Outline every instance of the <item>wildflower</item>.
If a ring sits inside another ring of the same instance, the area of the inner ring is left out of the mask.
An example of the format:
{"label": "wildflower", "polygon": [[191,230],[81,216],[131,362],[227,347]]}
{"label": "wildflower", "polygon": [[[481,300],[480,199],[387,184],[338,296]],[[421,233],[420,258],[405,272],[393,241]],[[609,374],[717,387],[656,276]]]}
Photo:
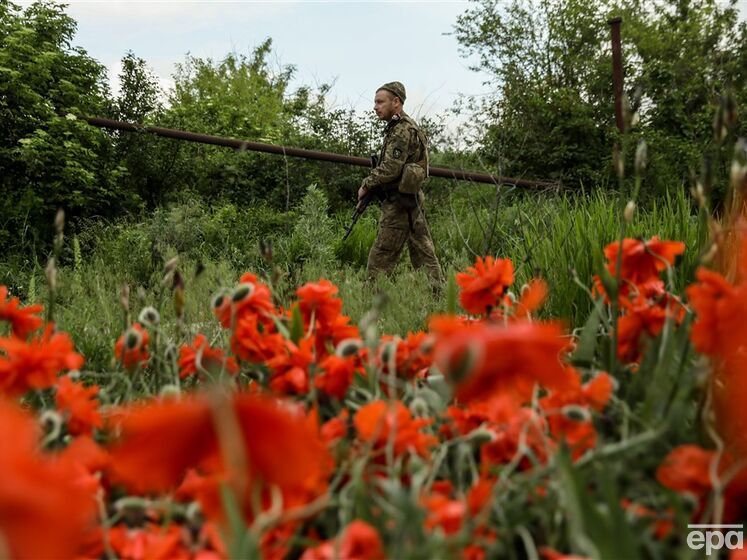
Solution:
{"label": "wildflower", "polygon": [[[684,243],[675,241],[662,241],[655,235],[648,241],[629,238],[623,239],[622,246],[621,278],[625,281],[638,285],[658,278],[659,274],[674,263],[676,256],[681,255],[685,249]],[[617,261],[620,248],[620,242],[613,242],[605,247],[604,252],[607,262],[607,269],[614,278],[617,273]]]}
{"label": "wildflower", "polygon": [[307,338],[299,341],[298,346],[289,340],[284,341],[286,350],[277,354],[265,362],[272,371],[269,387],[276,393],[281,394],[306,394],[309,390],[309,383],[308,372],[309,368],[315,361],[312,351],[314,344],[313,338]]}
{"label": "wildflower", "polygon": [[431,424],[433,419],[413,419],[410,410],[400,401],[387,402],[382,400],[378,400],[365,405],[356,412],[354,419],[354,424],[360,440],[373,445],[374,449],[383,450],[391,438],[393,445],[394,454],[398,456],[408,451],[411,451],[426,458],[429,454],[429,448],[436,444],[437,440],[434,436],[422,433],[420,429]]}
{"label": "wildflower", "polygon": [[[743,290],[730,284],[722,275],[717,272],[701,267],[696,272],[697,283],[690,286],[685,290],[690,304],[697,314],[697,318],[692,328],[691,338],[695,347],[699,352],[712,356],[728,354],[735,345],[734,341],[739,338],[735,334],[741,332],[747,300]],[[729,332],[733,336],[726,336]]]}
{"label": "wildflower", "polygon": [[341,412],[336,417],[332,418],[323,424],[320,429],[320,435],[328,447],[332,447],[348,434],[349,424],[349,414],[347,409],[343,408]]}
{"label": "wildflower", "polygon": [[[397,375],[406,379],[424,378],[433,361],[434,337],[428,333],[420,332],[409,332],[404,340],[390,337],[383,337],[381,342],[395,342],[395,367]],[[389,373],[389,359],[381,359],[381,369],[384,374]]]}
{"label": "wildflower", "polygon": [[139,323],[135,323],[115,342],[115,356],[127,369],[132,370],[146,365],[149,359],[148,347],[149,341],[149,334]]}
{"label": "wildflower", "polygon": [[69,376],[62,376],[57,380],[55,400],[58,410],[66,417],[68,429],[71,435],[92,434],[94,428],[100,428],[104,425],[98,409],[98,404],[95,398],[98,394],[100,388],[95,385],[87,388],[81,383],[74,382]]}
{"label": "wildflower", "polygon": [[[247,497],[258,484],[276,485],[288,493],[283,503],[287,505],[293,503],[290,498],[303,499],[317,494],[326,487],[326,476],[329,465],[324,443],[304,417],[267,398],[249,394],[239,394],[223,401],[210,400],[203,395],[196,395],[176,401],[153,401],[128,407],[119,412],[116,423],[121,434],[111,451],[116,475],[137,491],[167,491],[176,487],[190,468],[203,468],[214,474],[225,474],[232,479],[245,479]],[[227,411],[230,418],[235,418],[238,430],[235,435],[231,433],[230,426],[217,428],[219,411]],[[243,467],[238,466],[235,454],[243,458]]]}
{"label": "wildflower", "polygon": [[640,342],[643,335],[653,338],[659,335],[664,326],[667,316],[667,311],[660,306],[652,304],[640,296],[630,303],[626,300],[626,312],[618,319],[618,358],[625,363],[637,362],[641,357]]}
{"label": "wildflower", "polygon": [[324,278],[315,283],[308,283],[298,289],[296,293],[299,298],[299,306],[306,325],[310,324],[312,317],[317,321],[323,325],[330,325],[340,313],[342,309],[342,300],[335,295],[338,293],[338,288],[329,281]]}
{"label": "wildflower", "polygon": [[215,348],[208,345],[206,336],[202,334],[197,334],[194,339],[191,345],[183,345],[180,350],[179,365],[181,378],[185,378],[197,373],[198,367],[203,371],[219,371],[224,370],[233,376],[240,370],[234,357],[226,357],[221,349]]}
{"label": "wildflower", "polygon": [[81,542],[84,532],[94,521],[95,505],[84,489],[76,483],[74,471],[69,464],[58,462],[39,454],[37,450],[39,434],[38,425],[34,419],[15,405],[0,400],[0,479],[0,533],[2,540],[4,556],[21,559],[74,557]]}
{"label": "wildflower", "polygon": [[262,363],[285,351],[285,338],[275,331],[273,327],[269,327],[263,323],[257,315],[251,314],[245,314],[237,320],[231,339],[231,349],[233,353],[245,362],[256,363]]}
{"label": "wildflower", "polygon": [[520,469],[527,469],[537,464],[545,464],[552,448],[545,434],[547,426],[544,420],[530,408],[523,407],[518,409],[517,413],[504,423],[493,427],[495,438],[481,447],[481,465],[483,475],[490,473],[492,466],[501,466],[515,460],[520,459],[518,464]]}
{"label": "wildflower", "polygon": [[8,321],[11,325],[12,333],[17,337],[23,339],[27,338],[29,334],[36,330],[43,324],[43,320],[37,316],[44,308],[40,305],[32,305],[21,308],[19,299],[15,297],[8,299],[8,288],[0,284],[0,320]]}
{"label": "wildflower", "polygon": [[698,499],[704,498],[710,491],[712,487],[712,481],[710,475],[710,465],[715,456],[715,452],[706,450],[696,445],[681,445],[670,452],[658,468],[656,474],[657,479],[661,484],[674,491],[691,494]]}
{"label": "wildflower", "polygon": [[664,539],[672,533],[674,529],[674,512],[670,507],[666,513],[662,514],[643,505],[625,498],[621,500],[621,506],[628,512],[630,512],[637,517],[651,519],[653,522],[651,526],[654,537],[660,540]]}
{"label": "wildflower", "polygon": [[464,501],[452,499],[451,494],[452,490],[450,481],[442,481],[446,483],[442,485],[434,483],[430,492],[422,497],[420,501],[421,505],[426,511],[425,527],[430,531],[438,527],[443,531],[445,535],[454,535],[460,531],[466,515],[467,515],[467,506]]}
{"label": "wildflower", "polygon": [[478,324],[456,330],[451,335],[437,337],[434,364],[449,377],[456,387],[456,398],[463,402],[479,399],[485,399],[492,395],[503,392],[512,394],[519,404],[528,400],[536,382],[549,389],[561,389],[571,382],[559,359],[560,352],[568,345],[561,337],[562,331],[557,323],[540,323],[516,322],[505,326]]}
{"label": "wildflower", "polygon": [[240,279],[239,283],[230,296],[221,296],[214,301],[213,312],[224,328],[231,328],[239,319],[253,315],[258,317],[266,323],[271,323],[270,316],[274,313],[275,309],[269,287],[259,281],[255,275],[250,273],[245,273]]}
{"label": "wildflower", "polygon": [[508,287],[512,285],[514,280],[514,271],[512,262],[508,259],[494,259],[491,255],[484,258],[478,256],[475,265],[467,268],[466,272],[456,274],[456,282],[461,287],[460,302],[463,308],[469,313],[475,315],[485,314],[491,309],[499,305]]}
{"label": "wildflower", "polygon": [[519,318],[523,318],[540,308],[547,297],[548,289],[547,285],[542,279],[532,279],[527,285],[522,288],[520,299],[514,306],[514,317]]}
{"label": "wildflower", "polygon": [[356,368],[356,364],[354,358],[342,358],[333,354],[328,356],[320,362],[319,366],[322,371],[316,375],[314,381],[315,387],[324,393],[341,401],[346,394],[348,389],[352,382]]}
{"label": "wildflower", "polygon": [[341,558],[348,560],[382,560],[386,557],[381,539],[375,528],[360,520],[354,520],[349,524],[338,538],[338,543],[333,540],[327,541],[312,549],[307,549],[301,557],[301,560],[334,560]]}
{"label": "wildflower", "polygon": [[75,352],[72,341],[66,333],[54,332],[51,323],[42,334],[28,341],[16,337],[4,338],[0,337],[0,393],[12,397],[21,395],[31,389],[43,389],[53,386],[59,372],[66,370],[76,370],[83,366],[84,357]]}

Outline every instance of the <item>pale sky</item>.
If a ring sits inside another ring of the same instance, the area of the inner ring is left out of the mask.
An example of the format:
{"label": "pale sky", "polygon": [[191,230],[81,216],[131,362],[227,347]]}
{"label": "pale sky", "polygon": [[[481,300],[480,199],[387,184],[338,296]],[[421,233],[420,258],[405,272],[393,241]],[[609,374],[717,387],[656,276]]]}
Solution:
{"label": "pale sky", "polygon": [[[490,90],[482,84],[486,76],[468,69],[469,61],[459,56],[456,39],[449,34],[458,15],[470,7],[467,1],[412,1],[408,2],[302,1],[147,1],[71,0],[67,11],[79,23],[75,43],[108,68],[115,91],[120,58],[129,50],[147,61],[165,87],[169,86],[175,63],[182,62],[187,54],[219,60],[231,51],[248,54],[267,37],[272,38],[277,65],[294,65],[297,70],[294,86],[335,82],[328,99],[337,107],[352,107],[360,111],[370,110],[375,89],[384,82],[398,80],[406,85],[408,98],[404,108],[415,117],[440,115],[453,106],[459,94],[482,94]],[[742,14],[747,16],[747,0],[738,0]],[[449,129],[458,124],[452,116],[445,120]]]}
{"label": "pale sky", "polygon": [[482,84],[485,77],[468,69],[469,62],[459,56],[455,37],[443,34],[451,32],[457,16],[469,7],[466,1],[390,2],[264,2],[182,1],[167,2],[69,1],[68,13],[79,23],[75,42],[108,68],[111,75],[117,75],[120,60],[128,49],[147,61],[164,85],[169,85],[174,63],[183,61],[187,52],[195,56],[219,59],[232,51],[248,54],[267,37],[272,38],[276,64],[296,66],[294,86],[335,82],[328,99],[336,106],[370,110],[375,89],[385,82],[396,80],[403,82],[407,90],[406,110],[414,116],[433,116],[452,107],[458,94],[479,94],[488,91]]}

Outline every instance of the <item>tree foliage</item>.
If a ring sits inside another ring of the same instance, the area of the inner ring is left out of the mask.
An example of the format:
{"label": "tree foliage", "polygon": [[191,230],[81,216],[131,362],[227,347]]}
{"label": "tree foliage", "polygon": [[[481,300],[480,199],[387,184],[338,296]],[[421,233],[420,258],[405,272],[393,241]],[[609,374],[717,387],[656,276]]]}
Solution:
{"label": "tree foliage", "polygon": [[569,185],[605,183],[611,173],[609,148],[617,137],[614,120],[614,103],[608,17],[621,14],[626,91],[640,119],[635,135],[648,139],[653,157],[649,184],[653,191],[663,190],[689,179],[690,170],[696,169],[701,156],[711,145],[714,108],[723,93],[730,90],[740,104],[746,103],[747,49],[745,24],[739,21],[734,1],[725,7],[715,0],[658,0],[654,2],[587,0],[478,0],[458,18],[454,31],[464,53],[477,56],[475,69],[485,72],[496,93],[475,104],[482,116],[476,121],[485,131],[480,135],[484,157],[508,174],[561,178]]}
{"label": "tree foliage", "polygon": [[112,213],[120,203],[114,188],[117,172],[110,157],[110,147],[105,135],[74,118],[72,114],[104,112],[108,103],[104,67],[86,54],[83,49],[70,46],[77,25],[57,4],[43,2],[36,3],[23,10],[8,2],[0,2],[0,175],[0,217],[0,246],[52,224],[54,213],[59,206],[65,208],[69,215]]}

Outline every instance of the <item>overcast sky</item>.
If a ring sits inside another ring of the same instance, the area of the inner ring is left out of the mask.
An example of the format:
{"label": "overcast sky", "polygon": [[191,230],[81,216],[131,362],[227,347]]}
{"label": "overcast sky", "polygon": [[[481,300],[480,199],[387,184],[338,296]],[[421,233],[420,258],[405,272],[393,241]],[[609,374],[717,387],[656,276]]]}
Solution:
{"label": "overcast sky", "polygon": [[330,97],[335,105],[370,110],[375,89],[384,82],[398,80],[405,84],[408,96],[405,108],[415,116],[439,114],[452,106],[459,93],[478,94],[486,91],[481,75],[468,69],[469,62],[459,56],[456,39],[449,35],[458,15],[469,7],[466,1],[430,2],[199,2],[186,1],[156,2],[71,1],[67,12],[79,22],[76,43],[109,68],[111,76],[117,74],[120,60],[128,49],[147,61],[165,85],[169,85],[175,62],[183,61],[187,52],[195,56],[219,59],[231,51],[248,54],[267,37],[272,37],[276,64],[296,66],[295,85],[312,85],[335,82]]}
{"label": "overcast sky", "polygon": [[[408,96],[405,109],[415,116],[433,116],[452,107],[459,94],[479,94],[488,91],[482,83],[486,77],[468,69],[469,61],[459,56],[457,41],[450,33],[458,15],[469,7],[466,1],[377,2],[187,1],[74,1],[68,1],[68,12],[78,23],[76,43],[108,68],[112,78],[117,76],[121,57],[129,50],[147,61],[165,86],[170,85],[175,63],[182,61],[188,52],[195,56],[219,59],[231,51],[247,54],[269,36],[273,41],[277,64],[297,66],[295,85],[311,85],[334,82],[330,98],[338,106],[370,110],[375,88],[387,81],[398,80],[405,84]],[[747,0],[739,0],[742,13],[747,15]]]}

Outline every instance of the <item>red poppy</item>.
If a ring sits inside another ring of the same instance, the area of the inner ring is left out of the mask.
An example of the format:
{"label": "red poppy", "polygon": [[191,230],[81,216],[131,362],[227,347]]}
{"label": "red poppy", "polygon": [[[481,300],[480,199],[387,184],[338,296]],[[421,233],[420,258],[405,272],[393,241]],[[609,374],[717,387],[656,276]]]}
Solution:
{"label": "red poppy", "polygon": [[213,312],[224,328],[231,328],[238,320],[247,316],[255,316],[261,318],[263,322],[268,324],[272,322],[269,318],[275,311],[270,290],[264,283],[258,281],[256,275],[246,272],[240,279],[232,294],[220,296],[214,303]]}
{"label": "red poppy", "polygon": [[54,326],[49,324],[43,333],[27,341],[16,337],[4,338],[0,337],[0,393],[12,397],[21,395],[32,389],[44,389],[53,386],[59,373],[65,370],[76,370],[83,366],[84,357],[75,352],[73,342],[67,334],[62,332],[53,332]]}
{"label": "red poppy", "polygon": [[650,338],[654,338],[659,335],[664,326],[667,316],[667,310],[640,297],[632,302],[627,302],[625,313],[618,319],[618,358],[625,363],[638,362],[641,355],[641,337],[645,335]]}
{"label": "red poppy", "polygon": [[197,334],[194,339],[191,345],[183,345],[180,350],[179,369],[180,367],[180,377],[185,378],[197,373],[198,369],[202,371],[225,371],[234,376],[240,370],[234,357],[226,357],[224,353],[221,349],[212,347],[208,345],[206,336],[202,334]]}
{"label": "red poppy", "polygon": [[306,394],[309,390],[309,382],[308,369],[315,362],[313,353],[314,343],[313,337],[299,340],[298,346],[289,340],[284,341],[286,350],[265,361],[267,365],[272,371],[270,382],[270,387],[275,393],[283,395],[298,394]]}
{"label": "red poppy", "polygon": [[339,559],[352,560],[382,560],[386,557],[381,539],[375,528],[361,520],[354,520],[345,529],[339,537],[339,544],[332,540],[324,543],[312,549],[307,549],[301,557],[301,560],[335,560]]}
{"label": "red poppy", "polygon": [[314,283],[310,282],[299,288],[296,293],[299,298],[299,305],[305,324],[309,325],[313,317],[314,321],[326,325],[330,324],[340,315],[343,303],[341,299],[335,295],[338,293],[338,288],[328,280],[321,279]]}
{"label": "red poppy", "polygon": [[[176,401],[155,401],[131,406],[118,413],[117,423],[121,436],[112,449],[113,466],[120,479],[137,491],[167,491],[176,487],[191,467],[213,473],[225,473],[233,480],[245,479],[247,492],[259,482],[277,486],[301,499],[320,492],[325,488],[329,459],[324,443],[306,418],[276,401],[250,394],[240,394],[231,398],[219,399],[196,395]],[[238,429],[234,434],[232,424],[235,420]]]}
{"label": "red poppy", "polygon": [[119,337],[115,344],[115,356],[127,369],[132,370],[146,365],[150,357],[148,352],[149,336],[148,332],[138,323],[134,323],[128,330]]}
{"label": "red poppy", "polygon": [[387,446],[391,437],[395,455],[400,455],[408,451],[412,451],[424,457],[429,456],[429,448],[436,444],[437,440],[434,436],[422,433],[420,429],[431,424],[433,419],[414,419],[409,410],[401,401],[394,401],[390,402],[379,400],[366,404],[357,411],[354,418],[354,422],[359,438],[363,441],[373,445],[374,449],[380,450]]}
{"label": "red poppy", "polygon": [[653,521],[651,526],[654,537],[660,540],[667,538],[674,531],[674,513],[672,509],[668,509],[666,513],[661,514],[656,511],[641,504],[633,502],[626,498],[621,500],[621,506],[627,511],[631,512],[637,517],[650,519]]}
{"label": "red poppy", "polygon": [[519,458],[519,469],[529,469],[537,463],[544,464],[552,451],[551,443],[546,436],[547,426],[544,420],[530,408],[520,408],[509,420],[501,425],[490,427],[494,435],[492,440],[482,445],[481,450],[481,466],[483,474],[489,474],[494,466],[502,466]]}
{"label": "red poppy", "polygon": [[434,364],[449,377],[456,387],[456,398],[463,402],[479,399],[486,399],[498,393],[511,393],[520,405],[529,399],[536,383],[553,390],[562,390],[572,382],[560,361],[560,354],[568,345],[562,337],[562,329],[558,323],[543,323],[518,321],[505,326],[482,323],[460,328],[450,335],[437,337]]}
{"label": "red poppy", "polygon": [[4,552],[11,558],[26,559],[49,558],[73,558],[80,545],[87,528],[93,525],[95,513],[95,503],[76,481],[76,473],[70,464],[52,460],[41,455],[36,451],[40,434],[35,420],[16,406],[0,400],[0,484],[0,534],[2,538]]}
{"label": "red poppy", "polygon": [[62,376],[57,381],[55,399],[57,407],[67,420],[68,431],[73,435],[84,434],[88,435],[92,434],[94,428],[101,428],[103,424],[102,418],[99,412],[99,403],[95,400],[100,388],[95,385],[86,388],[82,383],[76,383],[68,376]]}
{"label": "red poppy", "polygon": [[456,282],[461,287],[460,302],[463,308],[469,313],[475,315],[485,314],[491,309],[499,305],[508,288],[514,281],[514,271],[512,262],[508,259],[494,259],[491,255],[484,258],[478,256],[475,265],[467,268],[466,272],[456,274]]}
{"label": "red poppy", "polygon": [[452,499],[446,493],[432,492],[421,499],[421,504],[427,513],[424,524],[426,529],[430,531],[438,527],[443,531],[445,535],[453,535],[457,533],[461,530],[464,519],[467,513],[467,506],[464,501]]}
{"label": "red poppy", "polygon": [[[387,350],[392,343],[395,348],[395,363],[396,375],[406,379],[425,378],[433,360],[434,337],[430,334],[424,332],[408,333],[405,339],[387,336],[382,337],[383,350]],[[390,362],[389,356],[382,350],[381,363],[381,371],[385,374],[389,374]]]}
{"label": "red poppy", "polygon": [[743,289],[732,285],[719,273],[700,267],[696,273],[697,283],[690,286],[685,290],[690,303],[697,316],[691,331],[691,338],[695,347],[699,352],[712,356],[722,356],[737,345],[733,344],[737,333],[742,333],[747,302]]}
{"label": "red poppy", "polygon": [[237,319],[231,338],[231,352],[245,362],[256,363],[262,363],[285,351],[285,338],[274,330],[274,327],[269,327],[262,322],[257,315],[245,314]]}
{"label": "red poppy", "polygon": [[[638,285],[657,279],[660,273],[673,265],[676,257],[684,252],[686,244],[676,241],[662,241],[656,235],[647,241],[629,238],[622,240],[621,280]],[[607,268],[612,277],[616,276],[617,264],[620,242],[613,242],[605,247],[604,252],[607,262]]]}
{"label": "red poppy", "polygon": [[314,381],[315,387],[324,393],[339,400],[344,398],[352,382],[357,366],[353,357],[344,358],[333,354],[326,357],[319,365],[322,371],[316,374]]}
{"label": "red poppy", "polygon": [[683,493],[688,493],[700,499],[706,496],[710,491],[713,484],[710,473],[711,464],[715,457],[715,452],[707,450],[695,445],[681,445],[670,452],[658,468],[656,474],[657,480],[663,485],[672,490]]}
{"label": "red poppy", "polygon": [[10,322],[13,334],[17,337],[24,339],[31,333],[36,330],[43,324],[43,320],[36,315],[43,311],[42,305],[32,305],[21,308],[19,299],[15,297],[8,299],[8,290],[6,286],[0,285],[0,321],[4,320]]}
{"label": "red poppy", "polygon": [[547,298],[548,290],[547,284],[542,279],[532,279],[522,290],[519,301],[514,305],[514,316],[517,318],[523,318],[540,308]]}

